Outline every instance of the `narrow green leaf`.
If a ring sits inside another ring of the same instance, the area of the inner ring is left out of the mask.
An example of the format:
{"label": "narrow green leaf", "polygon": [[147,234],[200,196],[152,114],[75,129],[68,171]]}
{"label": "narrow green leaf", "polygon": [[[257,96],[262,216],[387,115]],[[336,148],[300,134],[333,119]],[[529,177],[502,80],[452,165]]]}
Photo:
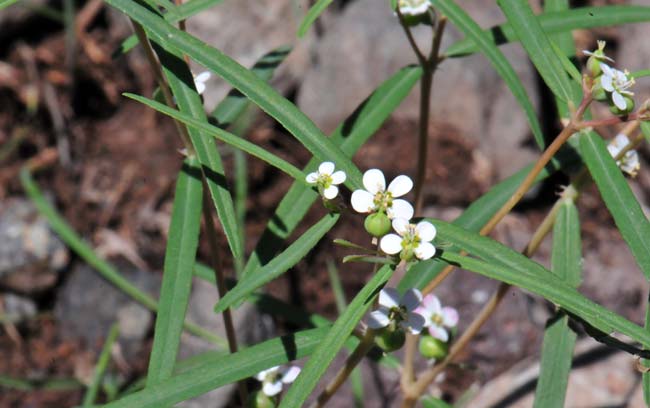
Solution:
{"label": "narrow green leaf", "polygon": [[224,355],[217,363],[210,361],[181,373],[150,387],[121,399],[105,406],[105,408],[158,408],[162,406],[169,406],[206,393],[222,386],[253,376],[264,369],[289,362],[310,355],[330,329],[328,326],[299,332],[272,339],[233,354]]}
{"label": "narrow green leaf", "polygon": [[[245,96],[235,89],[233,89],[228,94],[215,108],[212,112],[210,116],[216,121],[216,125],[224,129],[226,129],[235,122],[251,103]],[[260,60],[258,60],[250,70],[254,74],[260,79],[268,82],[272,77],[276,69],[286,58],[289,54],[291,50],[291,46],[281,46],[264,55]]]}
{"label": "narrow green leaf", "polygon": [[[339,145],[347,157],[351,157],[379,128],[401,102],[409,93],[422,74],[420,67],[409,66],[399,71],[383,83],[367,98],[358,107],[332,134],[330,138],[333,142]],[[278,206],[257,243],[256,248],[249,258],[242,275],[243,279],[267,263],[282,246],[284,241],[294,230],[318,197],[317,193],[310,187],[301,182],[295,181]],[[304,169],[305,174],[315,170],[320,162],[317,158],[312,158]]]}
{"label": "narrow green leaf", "polygon": [[116,323],[111,326],[98,360],[92,380],[84,396],[82,404],[85,408],[93,405],[96,399],[100,384],[103,378],[109,362],[114,344],[119,334],[119,325]]}
{"label": "narrow green leaf", "polygon": [[[642,382],[643,394],[644,400],[647,406],[650,406],[650,371],[647,371],[642,374]],[[645,323],[644,327],[646,331],[650,332],[650,301],[647,302],[646,308]],[[643,367],[650,368],[650,359],[642,359],[641,363]]]}
{"label": "narrow green leaf", "polygon": [[425,396],[420,400],[422,404],[423,408],[452,408],[452,405],[449,404],[438,398],[433,397],[433,396],[428,395],[426,396]]}
{"label": "narrow green leaf", "polygon": [[[98,256],[90,246],[80,237],[76,233],[46,200],[31,176],[29,171],[25,166],[20,173],[20,178],[23,188],[38,210],[47,220],[53,231],[57,233],[64,243],[83,260],[100,273],[102,277],[133,299],[152,311],[158,311],[158,304],[153,298],[136,287],[125,278],[110,264]],[[227,341],[194,324],[186,321],[184,326],[187,331],[221,347],[226,347]]]}
{"label": "narrow green leaf", "polygon": [[644,214],[639,203],[635,197],[620,170],[613,159],[601,137],[593,132],[583,132],[580,136],[580,147],[582,155],[606,205],[614,220],[623,238],[627,243],[639,266],[647,279],[650,279],[650,223]]}
{"label": "narrow green leaf", "polygon": [[140,5],[129,0],[106,0],[110,5],[120,10],[142,25],[153,40],[178,56],[185,54],[193,60],[216,73],[232,86],[244,94],[254,103],[285,127],[309,151],[321,161],[334,161],[341,170],[345,171],[348,177],[345,184],[352,189],[361,188],[361,172],[343,152],[317,128],[313,122],[292,103],[255,75],[232,59],[221,52],[189,34],[174,27],[155,14]]}
{"label": "narrow green leaf", "polygon": [[[201,165],[201,170],[211,198],[234,259],[242,257],[244,252],[239,235],[239,229],[244,226],[238,226],[234,208],[233,200],[226,183],[225,170],[214,140],[208,137],[208,132],[198,128],[188,127],[188,133]],[[175,98],[180,112],[200,122],[207,122],[207,118],[202,101],[195,88],[193,76],[184,60],[173,55],[154,42],[153,44],[162,66],[164,74]]]}
{"label": "narrow green leaf", "polygon": [[20,0],[0,0],[0,10],[1,10],[10,6]]}
{"label": "narrow green leaf", "polygon": [[[205,133],[266,162],[284,172],[293,178],[304,184],[305,174],[296,167],[275,155],[256,145],[215,126],[211,125],[206,122],[195,119],[191,116],[183,113],[153,100],[137,95],[125,93],[125,96],[142,103],[191,127],[199,129]],[[208,139],[206,143],[211,142]]]}
{"label": "narrow green leaf", "polygon": [[175,13],[173,16],[169,16],[165,15],[165,19],[172,24],[196,15],[203,11],[215,6],[224,1],[222,0],[190,0],[186,2],[175,7]]}
{"label": "narrow green leaf", "polygon": [[339,218],[339,214],[328,214],[322,218],[319,222],[314,225],[284,251],[277,256],[254,275],[244,278],[219,301],[215,307],[215,312],[220,313],[235,303],[244,298],[263,285],[279,276],[304,258],[307,254],[337,222]]}
{"label": "narrow green leaf", "polygon": [[345,312],[336,321],[325,337],[322,340],[281,402],[280,408],[301,407],[337,354],[354,328],[374,301],[380,290],[390,278],[394,271],[394,266],[384,266],[376,273],[351,302]]}
{"label": "narrow green leaf", "polygon": [[[564,313],[560,311],[550,318],[546,327],[542,346],[540,376],[536,388],[534,406],[539,408],[548,407],[563,407],[571,366],[573,352],[577,336],[569,327],[569,317]],[[555,223],[553,233],[552,262],[552,269],[554,273],[572,287],[577,287],[581,281],[581,264],[582,254],[581,247],[580,228],[577,210],[572,200],[565,200],[560,207]]]}
{"label": "narrow green leaf", "polygon": [[497,3],[508,20],[534,65],[544,81],[555,95],[567,103],[575,102],[576,98],[573,94],[572,88],[561,64],[557,59],[549,40],[527,2],[519,0],[497,0]]}
{"label": "narrow green leaf", "polygon": [[645,121],[641,121],[640,124],[640,128],[642,133],[647,141],[650,143],[650,122]]}
{"label": "narrow green leaf", "polygon": [[633,78],[639,78],[646,77],[650,76],[650,69],[644,69],[646,70],[642,70],[636,71],[630,74]]}
{"label": "narrow green leaf", "polygon": [[298,37],[303,37],[310,27],[316,20],[332,2],[332,0],[317,0],[311,7],[304,18],[299,27],[297,34]]}
{"label": "narrow green leaf", "polygon": [[[566,56],[575,56],[575,44],[571,32],[566,31],[564,32],[549,34],[549,40],[553,43],[555,43],[561,52]],[[564,12],[570,9],[569,0],[546,0],[544,3],[544,14],[556,12]],[[539,16],[537,17],[545,32],[547,32]]]}
{"label": "narrow green leaf", "polygon": [[[577,8],[560,12],[548,12],[537,16],[543,30],[548,34],[562,33],[578,29],[583,29],[612,26],[650,21],[650,7],[631,5],[608,5],[610,6]],[[510,23],[505,23],[483,31],[483,35],[491,42],[499,45],[519,40]],[[460,57],[479,51],[472,38],[467,37],[456,42],[445,50],[445,55],[449,57]]]}
{"label": "narrow green leaf", "polygon": [[533,106],[521,81],[509,62],[497,47],[494,42],[484,35],[483,31],[477,23],[461,8],[452,0],[436,0],[435,4],[468,38],[472,38],[475,43],[488,59],[496,71],[502,78],[515,97],[518,103],[524,111],[538,146],[543,149],[545,145],[544,137]]}
{"label": "narrow green leaf", "polygon": [[202,187],[201,172],[198,159],[186,159],[177,181],[164,264],[163,276],[158,311],[156,319],[153,344],[147,374],[147,386],[154,385],[172,376],[182,332],[182,328],[191,292],[193,272],[200,228],[202,201]]}
{"label": "narrow green leaf", "polygon": [[[445,251],[439,256],[442,260],[450,264],[475,273],[522,288],[539,295],[571,313],[579,317],[595,328],[605,333],[610,334],[615,331],[625,335],[647,347],[650,347],[650,334],[641,327],[597,304],[588,299],[575,289],[569,286],[558,278],[554,278],[550,271],[544,277],[530,274],[522,274],[518,271],[457,254],[449,251]],[[462,242],[456,242],[457,245],[462,246]]]}
{"label": "narrow green leaf", "polygon": [[534,408],[563,407],[567,388],[569,374],[571,370],[572,357],[577,335],[569,327],[569,318],[564,312],[559,312],[547,322],[542,347],[540,374],[536,387],[534,403]]}

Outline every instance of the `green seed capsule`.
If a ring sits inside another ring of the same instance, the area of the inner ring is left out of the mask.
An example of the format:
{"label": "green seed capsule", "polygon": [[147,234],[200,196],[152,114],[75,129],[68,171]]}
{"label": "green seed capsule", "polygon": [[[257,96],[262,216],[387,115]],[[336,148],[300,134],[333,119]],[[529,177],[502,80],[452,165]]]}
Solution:
{"label": "green seed capsule", "polygon": [[599,101],[603,101],[607,100],[607,95],[605,90],[603,89],[600,81],[597,77],[594,86],[593,84],[592,91],[592,95],[593,99]]}
{"label": "green seed capsule", "polygon": [[375,237],[381,237],[387,234],[391,229],[391,222],[387,215],[382,212],[377,212],[379,213],[374,213],[367,216],[364,222],[364,226],[367,232],[371,235]]}
{"label": "green seed capsule", "polygon": [[275,402],[268,396],[261,391],[257,391],[251,394],[250,393],[248,400],[248,405],[247,403],[248,408],[275,408]]}
{"label": "green seed capsule", "polygon": [[588,58],[586,65],[587,69],[593,78],[597,77],[602,74],[602,70],[600,66],[601,62],[601,59],[594,55],[593,55]]}
{"label": "green seed capsule", "polygon": [[622,110],[617,107],[613,102],[614,101],[610,101],[610,111],[615,115],[626,115],[633,111],[635,106],[635,103],[633,99],[628,96],[623,96],[624,99],[626,103],[626,108]]}
{"label": "green seed capsule", "polygon": [[393,330],[391,327],[380,329],[377,333],[375,340],[376,345],[386,352],[391,352],[400,349],[404,345],[405,339],[405,335],[404,331],[398,328]]}
{"label": "green seed capsule", "polygon": [[438,339],[428,335],[423,335],[420,340],[419,344],[419,348],[420,354],[427,358],[432,359],[440,360],[447,356],[448,352],[448,343],[443,342]]}

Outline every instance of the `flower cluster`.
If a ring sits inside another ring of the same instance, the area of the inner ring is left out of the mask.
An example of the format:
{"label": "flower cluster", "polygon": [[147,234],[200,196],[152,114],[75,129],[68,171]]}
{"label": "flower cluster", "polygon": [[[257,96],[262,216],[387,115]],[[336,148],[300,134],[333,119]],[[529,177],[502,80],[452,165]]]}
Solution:
{"label": "flower cluster", "polygon": [[634,109],[633,93],[629,89],[634,85],[635,81],[630,75],[628,71],[622,71],[612,67],[605,62],[614,62],[614,60],[604,54],[605,41],[598,41],[598,49],[594,51],[588,51],[584,50],[583,54],[588,55],[587,68],[595,80],[593,91],[594,98],[598,100],[609,100],[613,105],[611,108],[615,114],[626,114],[630,112]]}
{"label": "flower cluster", "polygon": [[[617,164],[621,169],[624,172],[635,178],[640,168],[640,165],[638,153],[634,150],[628,150],[624,155],[617,160]],[[616,158],[622,150],[626,148],[630,143],[629,139],[624,133],[620,133],[608,144],[607,148],[612,157]]]}

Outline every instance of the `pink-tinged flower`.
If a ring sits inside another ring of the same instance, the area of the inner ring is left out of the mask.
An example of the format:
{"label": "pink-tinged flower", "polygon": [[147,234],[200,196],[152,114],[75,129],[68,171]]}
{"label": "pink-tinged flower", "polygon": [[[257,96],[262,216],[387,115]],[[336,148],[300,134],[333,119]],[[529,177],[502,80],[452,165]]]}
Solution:
{"label": "pink-tinged flower", "polygon": [[423,316],[414,312],[418,307],[422,299],[422,293],[417,289],[410,289],[406,291],[403,297],[400,297],[396,288],[385,288],[380,291],[379,300],[379,308],[368,315],[368,326],[375,330],[383,328],[394,322],[402,328],[413,334],[419,334],[425,322]]}
{"label": "pink-tinged flower", "polygon": [[442,307],[438,298],[432,294],[428,294],[422,301],[422,305],[414,311],[423,316],[427,328],[431,336],[445,342],[449,341],[449,333],[446,328],[450,329],[457,325],[459,318],[457,310],[451,307]]}

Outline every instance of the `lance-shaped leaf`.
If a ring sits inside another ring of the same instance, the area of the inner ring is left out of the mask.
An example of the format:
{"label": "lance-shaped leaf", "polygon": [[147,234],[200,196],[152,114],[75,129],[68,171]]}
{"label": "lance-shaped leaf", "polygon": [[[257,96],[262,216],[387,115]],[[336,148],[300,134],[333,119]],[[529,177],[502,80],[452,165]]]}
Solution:
{"label": "lance-shaped leaf", "polygon": [[297,33],[298,37],[303,37],[309,28],[324,11],[332,2],[332,0],[317,0],[309,9],[306,15],[301,23]]}
{"label": "lance-shaped leaf", "polygon": [[155,326],[153,344],[147,374],[147,385],[150,386],[170,377],[173,372],[192,285],[193,272],[200,228],[202,201],[202,187],[201,172],[197,158],[189,158],[185,162],[177,180],[164,264],[163,277]]}

